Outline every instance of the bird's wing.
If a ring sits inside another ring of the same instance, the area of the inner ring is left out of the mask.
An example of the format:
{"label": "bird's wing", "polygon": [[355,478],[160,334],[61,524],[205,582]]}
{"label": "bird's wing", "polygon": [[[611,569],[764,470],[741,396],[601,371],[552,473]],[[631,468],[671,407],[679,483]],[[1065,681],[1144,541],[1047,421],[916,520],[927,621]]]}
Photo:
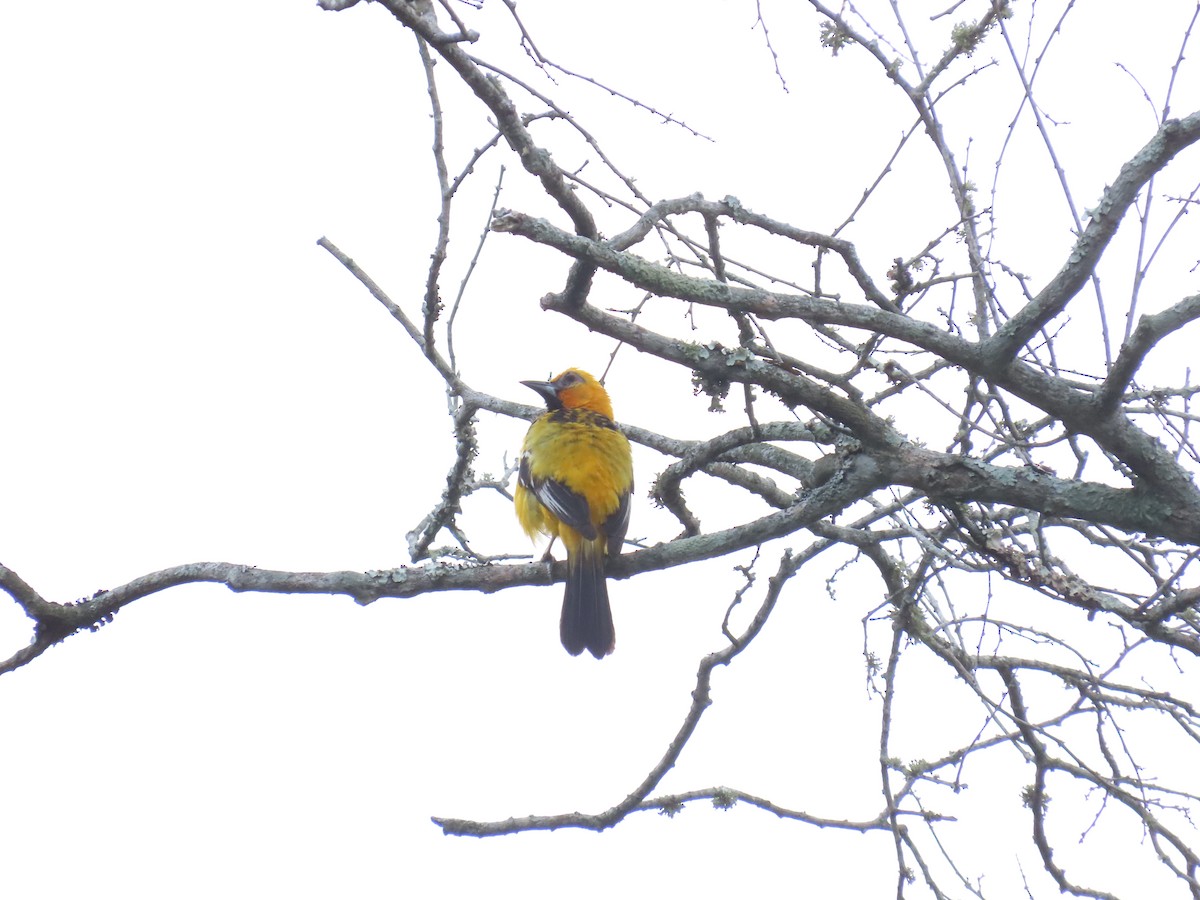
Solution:
{"label": "bird's wing", "polygon": [[587,540],[594,540],[598,535],[591,521],[589,504],[585,497],[552,478],[534,478],[530,471],[527,452],[522,458],[519,473],[519,481],[522,486],[531,492],[556,519],[580,533]]}
{"label": "bird's wing", "polygon": [[604,530],[607,537],[607,553],[610,558],[614,558],[620,555],[624,538],[629,526],[631,509],[630,492],[627,491],[621,495],[617,509],[607,518],[604,524]]}

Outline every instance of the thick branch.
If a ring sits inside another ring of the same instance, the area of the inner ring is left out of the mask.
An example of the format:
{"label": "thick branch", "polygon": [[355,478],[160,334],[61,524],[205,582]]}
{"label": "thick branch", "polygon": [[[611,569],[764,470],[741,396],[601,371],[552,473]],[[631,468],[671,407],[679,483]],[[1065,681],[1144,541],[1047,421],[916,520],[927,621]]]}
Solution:
{"label": "thick branch", "polygon": [[911,486],[936,500],[968,500],[981,503],[998,503],[1041,512],[1058,517],[1107,524],[1129,531],[1165,537],[1187,544],[1200,544],[1200,506],[1183,497],[1169,498],[1136,489],[1121,489],[1098,483],[1058,478],[1029,467],[1003,467],[952,454],[934,452],[911,446],[893,454],[876,454],[876,464],[889,482]]}
{"label": "thick branch", "polygon": [[[38,633],[51,635],[41,650],[81,629],[101,623],[129,603],[172,587],[192,583],[222,583],[232,591],[295,594],[344,594],[365,605],[385,597],[406,598],[435,592],[460,590],[490,593],[521,585],[548,585],[566,580],[566,563],[472,566],[437,564],[369,571],[299,572],[260,569],[252,566],[220,562],[202,562],[172,567],[142,576],[126,584],[72,605],[22,602],[23,607],[38,624]],[[608,577],[620,578],[722,556],[782,537],[837,513],[879,487],[877,472],[869,460],[863,459],[789,508],[730,529],[655,545],[609,562]],[[10,594],[36,598],[36,592],[7,569],[9,576],[1,584]],[[0,664],[0,674],[28,663],[38,655],[27,648]]]}
{"label": "thick branch", "polygon": [[1200,140],[1200,110],[1183,119],[1167,121],[1144,147],[1124,165],[1113,184],[1106,189],[1088,224],[1080,235],[1064,266],[1033,300],[1012,317],[983,347],[990,369],[1014,358],[1019,350],[1043,327],[1063,310],[1090,278],[1125,214],[1147,182],[1182,150]]}
{"label": "thick branch", "polygon": [[1098,407],[1105,416],[1117,407],[1124,391],[1128,386],[1150,350],[1167,335],[1200,318],[1200,293],[1186,298],[1174,306],[1159,313],[1142,317],[1134,331],[1125,342],[1098,395]]}
{"label": "thick branch", "polygon": [[[1190,476],[1162,446],[1119,413],[1101,417],[1093,394],[1017,360],[985,358],[982,346],[905,315],[865,305],[746,288],[680,274],[637,256],[559,229],[546,221],[510,211],[499,212],[494,227],[556,248],[573,257],[587,259],[640,288],[664,296],[773,319],[796,318],[814,324],[842,325],[889,336],[936,354],[951,363],[986,378],[1063,421],[1070,430],[1090,436],[1124,462],[1140,480],[1167,496],[1175,495],[1200,504],[1200,495]],[[899,435],[880,418],[865,415],[862,406],[777,367],[751,360],[735,365],[725,358],[700,358],[700,347],[664,337],[587,305],[577,308],[553,295],[543,299],[543,306],[566,313],[591,328],[688,367],[733,381],[757,383],[789,402],[804,405],[845,423],[859,439],[877,448],[897,443]]]}

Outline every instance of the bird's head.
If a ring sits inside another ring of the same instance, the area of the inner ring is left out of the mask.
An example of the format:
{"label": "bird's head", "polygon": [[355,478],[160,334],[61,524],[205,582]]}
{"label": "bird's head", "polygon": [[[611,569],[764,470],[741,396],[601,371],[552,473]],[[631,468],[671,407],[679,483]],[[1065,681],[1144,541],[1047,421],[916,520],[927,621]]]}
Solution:
{"label": "bird's head", "polygon": [[566,370],[550,381],[526,381],[520,382],[538,393],[543,398],[549,410],[562,409],[587,409],[613,419],[611,402],[605,389],[595,377],[580,369],[572,368]]}

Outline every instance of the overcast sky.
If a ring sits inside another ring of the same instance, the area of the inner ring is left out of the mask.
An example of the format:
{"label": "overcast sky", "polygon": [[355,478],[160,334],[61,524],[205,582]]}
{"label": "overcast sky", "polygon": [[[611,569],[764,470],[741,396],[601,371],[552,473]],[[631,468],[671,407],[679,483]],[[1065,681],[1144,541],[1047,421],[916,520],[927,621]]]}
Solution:
{"label": "overcast sky", "polygon": [[[437,215],[427,100],[411,36],[372,3],[335,15],[306,2],[61,2],[0,8],[0,174],[0,387],[7,433],[0,445],[0,559],[50,599],[66,602],[173,564],[212,559],[294,570],[375,569],[407,564],[405,536],[437,498],[450,463],[451,434],[442,386],[393,320],[315,241],[327,235],[416,316]],[[181,587],[135,603],[97,633],[78,636],[0,681],[0,895],[8,897],[300,897],[689,895],[887,896],[895,871],[855,862],[882,858],[892,838],[785,825],[749,808],[634,817],[606,835],[568,831],[480,841],[443,837],[429,816],[491,818],[609,808],[636,786],[665,749],[687,708],[699,658],[723,645],[719,626],[748,554],[679,572],[655,573],[612,585],[619,649],[603,663],[567,657],[556,640],[560,587],[479,596],[444,594],[359,607],[347,598],[234,594],[215,586]],[[779,9],[775,34],[789,93],[776,81],[749,3],[610,4],[562,22],[562,3],[524,0],[543,52],[611,81],[716,139],[713,144],[633,110],[597,113],[624,124],[601,139],[654,198],[705,190],[817,230],[836,227],[862,190],[861,166],[879,169],[910,119],[865,90],[879,75],[848,61],[836,84],[809,22]],[[865,683],[862,618],[880,600],[877,587],[846,579],[834,604],[824,583],[842,557],[815,566],[739,666],[718,674],[713,707],[664,791],[732,784],[819,814],[871,817],[879,810],[877,709]],[[561,284],[560,260],[532,273],[493,235],[464,306],[459,352],[473,387],[532,404],[519,382],[573,365],[602,370],[612,346],[538,310],[537,297]],[[1156,127],[1152,113],[1113,62],[1143,52],[1130,30],[1087,31],[1082,20],[1063,47],[1092,62],[1090,90],[1071,92],[1062,68],[1045,90],[1078,125],[1060,136],[1084,206]],[[617,418],[689,437],[717,428],[682,376],[641,360],[613,371]],[[1050,275],[1073,238],[1048,188],[1046,209],[1010,240],[1046,249],[1028,258],[1035,275]],[[972,782],[972,797],[1023,837],[1020,773],[1002,766]],[[530,551],[499,495],[468,505],[484,550]],[[491,156],[475,202],[457,211],[451,294],[485,218],[501,155]],[[668,538],[672,521],[645,498],[657,459],[640,450],[633,535]],[[524,425],[490,419],[477,469],[499,471]],[[0,603],[0,656],[29,640],[27,619]],[[916,758],[939,747],[940,721],[895,736]],[[1000,839],[958,851],[981,869],[1019,851]],[[479,124],[465,115],[449,120],[459,166]],[[566,84],[573,111],[605,99],[594,88]],[[1168,73],[1161,52],[1138,72],[1157,91]],[[536,202],[513,170],[505,205]],[[940,716],[975,708],[953,694],[940,699]],[[443,72],[447,109],[469,104]],[[1180,88],[1179,113],[1197,99],[1194,77]],[[482,22],[501,29],[503,7],[490,0]],[[1100,97],[1130,110],[1117,127]],[[896,217],[945,214],[907,206]]]}

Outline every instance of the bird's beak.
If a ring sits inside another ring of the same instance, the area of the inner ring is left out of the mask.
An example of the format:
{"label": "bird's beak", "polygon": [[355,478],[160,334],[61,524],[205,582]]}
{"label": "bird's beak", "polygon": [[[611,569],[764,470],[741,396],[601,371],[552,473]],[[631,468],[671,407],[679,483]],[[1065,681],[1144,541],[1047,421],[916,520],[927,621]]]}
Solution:
{"label": "bird's beak", "polygon": [[531,381],[522,381],[521,384],[525,385],[540,395],[549,408],[554,408],[560,405],[557,392],[558,388],[553,382],[529,380]]}

